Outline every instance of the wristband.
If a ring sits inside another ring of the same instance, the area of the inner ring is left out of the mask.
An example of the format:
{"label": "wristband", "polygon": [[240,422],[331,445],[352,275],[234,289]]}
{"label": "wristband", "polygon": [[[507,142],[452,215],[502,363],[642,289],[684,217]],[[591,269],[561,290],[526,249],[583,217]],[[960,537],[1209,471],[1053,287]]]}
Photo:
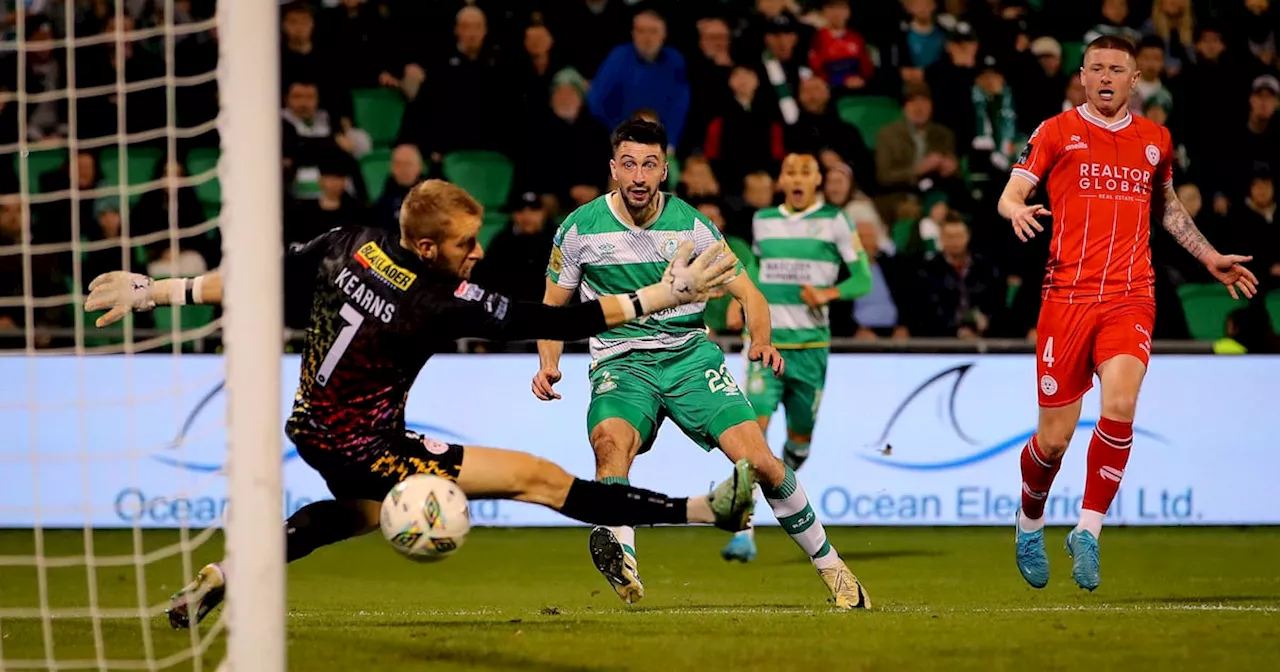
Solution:
{"label": "wristband", "polygon": [[185,292],[184,302],[188,304],[192,304],[196,303],[193,294],[194,278],[186,278],[183,283]]}
{"label": "wristband", "polygon": [[639,296],[636,292],[630,292],[627,296],[637,316],[641,316],[646,314]]}
{"label": "wristband", "polygon": [[188,294],[186,290],[186,286],[187,280],[179,279],[173,279],[162,281],[168,284],[168,295],[169,297],[168,304],[174,306],[181,306],[186,304],[188,300]]}
{"label": "wristband", "polygon": [[189,280],[190,285],[189,294],[192,303],[196,304],[200,304],[204,303],[203,288],[205,277],[202,275]]}

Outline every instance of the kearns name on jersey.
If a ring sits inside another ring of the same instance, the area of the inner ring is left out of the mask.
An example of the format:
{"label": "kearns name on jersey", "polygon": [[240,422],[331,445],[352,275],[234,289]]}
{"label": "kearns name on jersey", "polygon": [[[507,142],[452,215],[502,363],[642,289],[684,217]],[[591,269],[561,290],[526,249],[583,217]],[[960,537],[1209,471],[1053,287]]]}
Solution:
{"label": "kearns name on jersey", "polygon": [[371,288],[367,286],[348,268],[341,268],[334,282],[344,293],[351,297],[351,302],[359,307],[369,314],[379,319],[384,323],[390,323],[394,317],[396,308],[395,304],[381,297]]}

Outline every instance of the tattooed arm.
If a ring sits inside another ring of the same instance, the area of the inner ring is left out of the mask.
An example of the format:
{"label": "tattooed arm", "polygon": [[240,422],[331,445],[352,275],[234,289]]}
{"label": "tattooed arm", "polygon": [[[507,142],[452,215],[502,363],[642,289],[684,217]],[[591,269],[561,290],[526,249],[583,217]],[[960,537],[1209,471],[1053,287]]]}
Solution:
{"label": "tattooed arm", "polygon": [[1257,278],[1243,264],[1253,261],[1251,256],[1223,255],[1212,246],[1198,229],[1170,183],[1163,191],[1164,203],[1162,225],[1180,245],[1199,260],[1219,282],[1226,286],[1233,300],[1241,293],[1247,298],[1254,296],[1256,292]]}
{"label": "tattooed arm", "polygon": [[1164,203],[1162,222],[1163,227],[1178,243],[1198,260],[1207,265],[1212,262],[1218,253],[1197,228],[1185,207],[1181,202],[1173,186],[1170,184],[1165,186],[1163,193]]}

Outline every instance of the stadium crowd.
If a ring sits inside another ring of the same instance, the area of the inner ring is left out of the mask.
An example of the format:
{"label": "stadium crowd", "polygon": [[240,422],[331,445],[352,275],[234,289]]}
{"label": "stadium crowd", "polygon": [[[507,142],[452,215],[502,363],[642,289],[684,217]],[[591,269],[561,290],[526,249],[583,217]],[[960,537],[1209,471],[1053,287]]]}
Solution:
{"label": "stadium crowd", "polygon": [[[1043,119],[1083,103],[1083,88],[1074,76],[1083,44],[1101,34],[1126,35],[1139,45],[1140,78],[1130,111],[1170,127],[1176,143],[1178,192],[1208,239],[1225,252],[1251,254],[1264,291],[1255,301],[1231,303],[1203,269],[1155,226],[1158,317],[1155,338],[1228,338],[1231,351],[1273,352],[1280,315],[1280,227],[1276,222],[1274,174],[1280,167],[1280,122],[1274,121],[1280,89],[1280,12],[1266,0],[395,0],[315,0],[281,3],[281,105],[286,242],[299,242],[345,222],[396,228],[400,200],[421,176],[440,176],[464,185],[486,203],[487,258],[476,268],[477,281],[517,296],[539,300],[553,231],[567,212],[609,190],[609,129],[637,114],[660,120],[670,133],[671,188],[747,247],[753,211],[779,201],[774,178],[786,153],[813,153],[825,169],[825,200],[843,208],[873,262],[873,292],[831,310],[834,333],[866,339],[931,337],[1032,339],[1049,236],[1019,244],[994,205],[1025,142]],[[216,181],[167,179],[206,173],[217,163],[216,82],[199,78],[217,65],[217,31],[190,30],[174,38],[172,68],[163,35],[78,47],[72,64],[65,49],[37,46],[65,38],[71,24],[77,37],[164,25],[163,1],[122,0],[125,19],[118,22],[112,0],[31,0],[21,27],[9,2],[0,11],[10,39],[0,70],[0,146],[15,156],[20,131],[33,151],[25,172],[16,161],[0,160],[0,234],[0,298],[24,294],[22,183],[31,194],[66,192],[67,198],[35,199],[29,207],[31,243],[63,243],[71,238],[73,211],[85,242],[151,234],[156,239],[131,251],[105,243],[82,255],[80,279],[127,263],[155,276],[198,273],[219,263],[217,228],[202,225],[219,211]],[[70,253],[32,256],[30,289],[35,296],[65,294],[73,273]],[[65,89],[74,70],[76,90],[123,80],[138,87],[76,97],[37,96],[20,110],[14,94],[23,81],[28,95]],[[151,191],[69,199],[73,164],[78,190],[110,189],[127,165],[130,183],[153,181]],[[37,149],[71,135],[94,146],[36,169]],[[174,0],[174,23],[187,24],[212,16],[213,0]],[[76,318],[68,304],[36,309],[37,325],[69,327]],[[708,309],[707,324],[719,334],[740,330],[722,301]],[[171,114],[163,86],[139,85],[166,73],[194,80],[176,88]],[[0,302],[0,329],[22,326],[24,309]],[[176,153],[169,161],[165,127],[191,129],[175,141]],[[305,322],[305,302],[290,301],[289,323]],[[176,250],[164,232],[174,223],[186,230]],[[131,133],[125,160],[112,135]],[[12,48],[22,27],[24,59]]]}

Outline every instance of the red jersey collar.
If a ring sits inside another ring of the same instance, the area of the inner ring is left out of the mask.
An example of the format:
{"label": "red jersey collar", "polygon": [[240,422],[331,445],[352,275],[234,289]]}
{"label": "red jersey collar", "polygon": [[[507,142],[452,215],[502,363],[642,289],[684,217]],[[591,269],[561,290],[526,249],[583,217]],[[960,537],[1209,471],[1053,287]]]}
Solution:
{"label": "red jersey collar", "polygon": [[1131,124],[1133,119],[1132,114],[1127,111],[1124,117],[1114,122],[1109,123],[1089,111],[1086,103],[1075,108],[1082,118],[1089,122],[1106,130],[1114,132],[1124,129]]}

